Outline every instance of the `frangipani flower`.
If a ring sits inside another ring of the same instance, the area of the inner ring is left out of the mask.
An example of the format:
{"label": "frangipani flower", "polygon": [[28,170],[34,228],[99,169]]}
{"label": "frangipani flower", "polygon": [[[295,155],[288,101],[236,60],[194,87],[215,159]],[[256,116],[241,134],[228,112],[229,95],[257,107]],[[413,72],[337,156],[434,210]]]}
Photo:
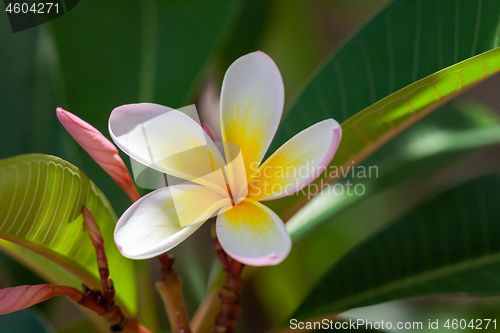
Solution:
{"label": "frangipani flower", "polygon": [[333,158],[341,139],[341,128],[335,120],[327,119],[304,130],[293,137],[262,163],[264,157],[279,125],[284,104],[284,86],[279,70],[271,58],[262,52],[254,52],[237,59],[228,69],[222,82],[220,118],[224,154],[219,153],[218,147],[197,122],[184,113],[160,105],[145,103],[120,106],[113,111],[108,122],[111,136],[117,145],[134,159],[152,168],[188,181],[156,190],[138,200],[120,217],[115,230],[115,242],[124,256],[134,259],[150,258],[161,254],[176,246],[194,232],[211,216],[217,215],[216,232],[222,248],[232,257],[245,264],[258,266],[278,264],[287,256],[291,248],[291,240],[281,219],[270,209],[259,202],[290,195],[302,189],[316,179]]}

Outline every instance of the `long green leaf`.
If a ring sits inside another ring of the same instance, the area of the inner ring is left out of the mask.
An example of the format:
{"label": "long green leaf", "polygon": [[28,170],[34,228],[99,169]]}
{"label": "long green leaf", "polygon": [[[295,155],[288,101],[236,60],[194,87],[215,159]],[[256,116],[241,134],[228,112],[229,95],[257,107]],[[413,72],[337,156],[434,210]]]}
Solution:
{"label": "long green leaf", "polygon": [[[56,284],[73,286],[77,286],[82,282],[79,278],[69,272],[63,267],[41,255],[22,246],[2,239],[0,239],[0,250],[38,275],[47,281]],[[6,271],[10,269],[10,267],[5,267]],[[15,279],[16,283],[20,281],[19,279]],[[28,274],[27,276],[33,278],[33,276]]]}
{"label": "long green leaf", "polygon": [[343,165],[349,160],[359,161],[363,159],[390,139],[454,96],[463,89],[481,81],[500,70],[500,47],[474,57],[445,69],[414,83],[383,99],[353,116],[343,123],[343,143],[340,151],[332,162],[336,165]]}
{"label": "long green leaf", "polygon": [[[336,184],[346,187],[346,182],[363,185],[366,191],[362,196],[350,195],[346,192],[337,195],[331,191],[324,191],[316,197],[286,224],[294,243],[292,252],[282,264],[258,272],[255,279],[260,294],[278,326],[296,309],[316,283],[342,256],[413,206],[429,193],[440,191],[466,179],[500,168],[500,158],[495,158],[499,151],[494,147],[484,148],[471,155],[473,150],[500,142],[500,118],[495,112],[480,105],[457,101],[449,104],[420,122],[383,147],[363,163],[362,167],[376,166],[378,171],[372,178],[354,178],[350,176]],[[319,257],[317,253],[329,253]]]}
{"label": "long green leaf", "polygon": [[385,97],[423,78],[462,61],[500,46],[500,3],[495,0],[468,1],[462,0],[393,0],[337,49],[305,86],[289,110],[276,136],[273,146],[277,147],[299,131],[327,117],[332,117],[341,123]]}
{"label": "long green leaf", "polygon": [[[349,207],[353,206],[373,195],[377,194],[392,186],[422,177],[462,158],[472,150],[494,144],[500,143],[500,118],[496,112],[476,103],[461,101],[454,101],[444,106],[437,112],[418,123],[362,162],[357,168],[344,169],[345,175],[336,186],[346,187],[349,182],[352,188],[360,183],[363,187],[363,195],[349,195],[345,193],[337,196],[330,186],[330,191],[324,191],[290,219],[287,223],[287,229],[295,242],[311,232],[319,228],[325,223],[329,223],[341,212]],[[360,170],[366,170],[366,177],[353,176],[353,170],[357,175]],[[449,181],[449,177],[441,179],[436,185],[444,181]]]}
{"label": "long green leaf", "polygon": [[[55,114],[56,98],[54,92],[55,88],[49,74],[51,66],[50,47],[50,38],[46,32],[38,28],[34,28],[18,33],[11,33],[4,29],[0,35],[0,43],[2,47],[0,54],[0,72],[2,76],[0,83],[0,95],[2,114],[2,120],[0,124],[0,158],[12,156],[21,152],[33,152],[48,153],[57,143],[55,136],[56,123]],[[7,15],[0,15],[0,25],[7,30],[9,25]]]}
{"label": "long green leaf", "polygon": [[[133,262],[121,256],[113,241],[113,234],[116,216],[104,195],[81,171],[69,163],[56,157],[38,154],[29,154],[0,160],[0,238],[18,246],[11,246],[7,243],[1,242],[0,247],[21,256],[20,246],[41,255],[66,269],[70,273],[90,286],[99,287],[99,276],[94,249],[83,224],[81,211],[83,204],[93,213],[101,229],[112,276],[114,277],[118,297],[131,313],[136,311],[136,288]],[[31,264],[37,257],[26,256],[25,260]],[[40,267],[42,262],[35,266]],[[61,273],[57,271],[50,273]]]}
{"label": "long green leaf", "polygon": [[[383,99],[345,121],[342,125],[343,137],[337,152],[329,167],[344,169],[348,166],[357,165],[398,134],[467,88],[485,79],[500,70],[500,47],[474,57],[445,69],[414,83]],[[299,194],[287,199],[297,202],[291,212],[296,212],[310,201],[310,195]],[[315,183],[322,182],[327,184],[339,179],[339,174],[330,172],[328,167],[323,174]]]}
{"label": "long green leaf", "polygon": [[201,0],[185,1],[177,0],[171,1],[148,0],[139,2],[135,1],[107,1],[89,0],[79,4],[78,9],[50,23],[61,65],[62,82],[68,88],[76,87],[80,89],[66,89],[67,107],[74,112],[81,110],[89,115],[88,121],[102,123],[98,120],[106,120],[113,108],[121,104],[141,102],[154,102],[175,107],[181,107],[193,97],[193,92],[200,83],[202,71],[227,36],[228,29],[235,21],[240,1],[220,0],[206,2]]}
{"label": "long green leaf", "polygon": [[500,226],[498,219],[500,208],[497,201],[500,194],[500,174],[494,174],[474,180],[446,192],[411,211],[392,225],[361,244],[340,260],[323,278],[296,313],[297,316],[324,314],[401,298],[434,294],[464,293],[487,294],[500,292]]}
{"label": "long green leaf", "polygon": [[[364,26],[330,57],[307,84],[286,115],[274,140],[271,152],[293,135],[308,126],[329,117],[343,123],[344,133],[340,149],[331,165],[339,166],[351,159],[359,162],[397,134],[440,105],[444,100],[484,75],[483,62],[468,67],[457,65],[444,76],[437,74],[445,68],[499,46],[500,22],[500,2],[493,0],[472,1],[454,0],[394,0]],[[296,196],[279,200],[269,205],[284,215],[288,207],[293,207],[286,217],[300,209],[308,200]],[[377,101],[407,86],[404,94],[398,92],[397,97],[385,99],[383,103]],[[433,78],[419,83],[412,82],[433,74]],[[486,74],[498,70],[487,66]],[[364,109],[376,103],[376,108]],[[484,60],[477,57],[474,62]]]}

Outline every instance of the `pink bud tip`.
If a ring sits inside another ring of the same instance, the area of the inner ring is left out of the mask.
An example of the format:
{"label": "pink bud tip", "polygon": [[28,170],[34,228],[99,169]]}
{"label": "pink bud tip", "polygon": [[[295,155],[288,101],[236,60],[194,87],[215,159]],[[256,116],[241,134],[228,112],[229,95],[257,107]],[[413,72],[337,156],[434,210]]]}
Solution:
{"label": "pink bud tip", "polygon": [[133,202],[137,201],[140,197],[130,175],[130,174],[123,161],[120,157],[117,149],[104,135],[95,128],[75,115],[59,107],[56,110],[57,117],[61,123],[69,133],[86,152],[100,165],[127,194]]}
{"label": "pink bud tip", "polygon": [[203,129],[212,140],[212,141],[216,141],[215,140],[213,133],[208,125],[209,124],[202,124],[202,127]]}

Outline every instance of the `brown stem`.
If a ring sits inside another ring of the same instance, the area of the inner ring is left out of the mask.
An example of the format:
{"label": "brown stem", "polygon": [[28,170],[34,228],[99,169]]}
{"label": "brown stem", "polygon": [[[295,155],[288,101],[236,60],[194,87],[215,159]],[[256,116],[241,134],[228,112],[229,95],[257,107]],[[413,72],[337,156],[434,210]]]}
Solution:
{"label": "brown stem", "polygon": [[91,289],[84,285],[83,286],[84,291],[83,296],[78,302],[79,304],[92,310],[103,316],[109,324],[111,333],[112,332],[141,333],[152,333],[141,325],[138,322],[136,318],[127,318],[123,313],[120,307],[113,303],[109,303],[107,299],[100,290]]}
{"label": "brown stem", "polygon": [[90,211],[83,205],[82,210],[83,220],[89,234],[91,240],[96,252],[97,260],[98,267],[101,281],[102,290],[109,303],[113,303],[114,299],[115,292],[113,282],[109,275],[108,262],[106,257],[102,235],[100,231],[99,227],[94,217]]}
{"label": "brown stem", "polygon": [[230,270],[229,258],[223,249],[219,241],[218,240],[216,232],[215,221],[211,226],[211,235],[213,239],[215,251],[218,258],[221,263],[222,267],[226,272]]}
{"label": "brown stem", "polygon": [[[224,273],[224,277],[222,277],[212,285],[211,290],[207,294],[201,304],[198,308],[192,319],[191,323],[191,327],[194,333],[206,333],[211,332],[216,316],[218,315],[221,301],[218,295],[218,291],[224,283],[225,271]],[[241,273],[241,277],[245,280],[254,273],[253,267],[247,266]]]}
{"label": "brown stem", "polygon": [[241,306],[239,304],[239,298],[244,285],[244,280],[239,277],[226,272],[225,282],[219,292],[220,302],[220,306],[219,313],[215,320],[215,324],[212,330],[212,333],[232,333],[235,327],[242,310]]}
{"label": "brown stem", "polygon": [[95,312],[100,315],[104,315],[106,312],[106,308],[102,305],[98,303],[95,299],[91,297],[86,293],[82,293],[82,298],[78,300],[77,299],[77,303]]}
{"label": "brown stem", "polygon": [[156,283],[156,288],[164,303],[171,328],[174,333],[190,333],[191,331],[188,318],[185,307],[182,291],[182,282],[172,266],[174,260],[173,256],[163,254],[158,257],[161,265],[161,274],[162,280]]}
{"label": "brown stem", "polygon": [[244,285],[244,281],[241,277],[241,275],[244,265],[234,259],[228,257],[222,248],[218,240],[215,230],[215,223],[212,226],[212,235],[217,255],[220,260],[225,272],[225,278],[224,283],[219,291],[220,304],[219,313],[215,319],[214,325],[212,329],[212,333],[232,333],[236,325],[238,319],[242,311],[242,309],[239,303],[239,299]]}
{"label": "brown stem", "polygon": [[114,304],[114,299],[115,291],[113,282],[109,274],[108,263],[105,251],[102,235],[95,219],[91,212],[83,205],[82,210],[83,220],[88,232],[96,252],[97,261],[101,283],[102,291],[98,290],[93,290],[84,285],[83,288],[84,289],[83,298],[77,303],[92,309],[104,317],[110,325],[111,332],[144,333],[151,333],[145,328],[139,324],[136,318],[127,318],[123,313],[120,307]]}
{"label": "brown stem", "polygon": [[123,331],[120,333],[151,333],[149,330],[144,327],[138,322],[137,318],[129,318],[123,328]]}

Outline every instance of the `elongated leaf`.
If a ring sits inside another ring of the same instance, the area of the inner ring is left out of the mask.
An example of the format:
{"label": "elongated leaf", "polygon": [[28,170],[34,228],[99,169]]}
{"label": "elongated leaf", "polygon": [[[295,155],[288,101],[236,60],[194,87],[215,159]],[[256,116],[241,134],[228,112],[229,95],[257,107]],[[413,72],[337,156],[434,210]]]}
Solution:
{"label": "elongated leaf", "polygon": [[[0,97],[2,110],[2,120],[0,124],[0,158],[10,156],[24,152],[34,152],[49,153],[52,147],[58,144],[54,136],[57,125],[52,113],[56,104],[53,83],[49,74],[51,66],[50,47],[50,39],[46,32],[37,27],[18,33],[12,33],[8,30],[2,30],[0,37],[0,43],[2,47],[0,54],[0,72],[2,76],[0,83]],[[7,15],[0,15],[0,24],[3,28],[8,29],[9,24]]]}
{"label": "elongated leaf", "polygon": [[343,141],[341,153],[337,155],[333,163],[337,165],[343,164],[350,160],[357,161],[361,160],[404,129],[417,121],[463,89],[481,81],[500,70],[500,47],[474,57],[445,69],[416,82],[370,106],[347,120],[343,124]]}
{"label": "elongated leaf", "polygon": [[290,108],[276,136],[273,146],[277,147],[299,131],[327,117],[332,117],[340,122],[344,122],[355,114],[387,96],[425,77],[476,55],[483,53],[499,46],[500,3],[495,0],[469,1],[460,0],[393,0],[338,49],[331,56],[310,80]]}
{"label": "elongated leaf", "polygon": [[[95,252],[86,230],[84,230],[81,211],[83,204],[93,213],[101,229],[112,275],[114,279],[118,297],[132,313],[136,311],[135,275],[132,262],[121,256],[113,241],[113,233],[116,217],[106,198],[86,176],[74,166],[56,157],[38,154],[31,154],[0,160],[0,238],[35,252],[60,265],[88,285],[99,288],[98,271]],[[7,246],[9,252],[17,249]],[[0,246],[6,246],[0,242]]]}
{"label": "elongated leaf", "polygon": [[[360,161],[397,134],[440,105],[442,101],[474,81],[478,81],[483,75],[497,70],[478,62],[484,60],[476,57],[475,64],[467,67],[459,65],[442,76],[438,72],[444,68],[497,47],[499,43],[500,3],[494,0],[474,1],[436,0],[394,0],[354,35],[330,58],[305,87],[285,117],[273,143],[274,150],[294,134],[318,121],[331,117],[343,123],[344,133],[340,149],[331,165],[340,166],[349,160]],[[280,214],[289,207],[294,206],[286,216],[290,216],[305,204],[307,200],[294,196],[269,204],[276,209],[281,208]],[[404,92],[376,104],[374,108],[364,109],[385,97],[407,86]],[[415,81],[436,72],[432,79],[410,86]],[[300,200],[297,206],[292,204]]]}
{"label": "elongated leaf", "polygon": [[108,1],[88,0],[79,4],[78,10],[51,23],[51,31],[54,38],[61,66],[62,83],[66,86],[65,92],[67,105],[61,105],[76,114],[88,116],[84,120],[95,126],[104,133],[110,112],[116,107],[122,104],[142,102],[152,102],[177,108],[190,101],[201,80],[202,71],[228,36],[229,29],[236,20],[241,1],[219,0],[208,2],[200,0],[184,1],[180,0],[168,1],[153,0],[139,1]]}
{"label": "elongated leaf", "polygon": [[[41,255],[28,249],[14,243],[1,239],[0,240],[0,250],[13,259],[17,261],[41,277],[46,281],[55,284],[71,286],[77,286],[82,282],[79,278],[69,272],[63,267]],[[19,279],[19,275],[17,274],[12,281],[21,282],[25,284],[41,283],[37,278],[31,277],[35,281],[22,282],[24,281]],[[10,271],[10,266],[4,266],[5,269]],[[26,271],[25,274],[30,272]]]}
{"label": "elongated leaf", "polygon": [[83,298],[83,292],[72,287],[44,284],[42,285],[26,285],[8,288],[0,289],[0,298],[1,302],[0,309],[0,315],[11,313],[25,309],[56,296],[67,296],[76,302]]}
{"label": "elongated leaf", "polygon": [[[342,178],[338,184],[316,197],[298,213],[293,216],[287,223],[287,229],[290,233],[294,241],[298,241],[308,233],[319,228],[325,223],[331,222],[340,212],[392,186],[422,177],[429,172],[433,172],[462,158],[472,150],[494,144],[500,143],[500,118],[496,112],[476,103],[461,101],[453,101],[417,124],[368,158],[356,167],[349,166],[337,172]],[[347,188],[349,183],[352,191],[356,186],[362,186],[363,195],[349,195],[347,191],[337,196],[335,187],[339,187]],[[435,185],[441,184],[451,179],[442,177]]]}
{"label": "elongated leaf", "polygon": [[497,201],[500,194],[500,174],[496,173],[469,182],[438,196],[410,212],[394,224],[377,234],[354,249],[340,260],[323,278],[296,313],[301,316],[312,314],[328,313],[400,298],[433,294],[456,293],[500,293],[500,226],[498,219],[500,208]]}
{"label": "elongated leaf", "polygon": [[[338,150],[330,165],[316,183],[322,182],[326,185],[340,178],[338,174],[330,172],[331,168],[344,168],[358,164],[395,136],[428,114],[465,89],[483,80],[500,70],[500,47],[474,57],[443,70],[414,83],[374,104],[350,118],[342,124],[343,137]],[[309,201],[310,195],[295,196],[291,200],[298,202],[293,208],[294,213]]]}
{"label": "elongated leaf", "polygon": [[[256,276],[258,290],[278,326],[295,311],[320,278],[345,254],[378,231],[430,193],[448,188],[459,181],[500,168],[500,156],[496,147],[485,148],[471,155],[471,150],[497,143],[500,139],[500,118],[495,112],[480,105],[457,101],[445,106],[440,112],[432,114],[389,143],[365,161],[357,172],[362,168],[377,167],[370,177],[352,177],[351,173],[336,185],[343,187],[344,192],[324,191],[316,197],[286,224],[294,243],[291,254],[281,265],[259,271]],[[360,196],[347,193],[347,181],[351,182],[351,193],[354,185],[361,184],[366,192]]]}

